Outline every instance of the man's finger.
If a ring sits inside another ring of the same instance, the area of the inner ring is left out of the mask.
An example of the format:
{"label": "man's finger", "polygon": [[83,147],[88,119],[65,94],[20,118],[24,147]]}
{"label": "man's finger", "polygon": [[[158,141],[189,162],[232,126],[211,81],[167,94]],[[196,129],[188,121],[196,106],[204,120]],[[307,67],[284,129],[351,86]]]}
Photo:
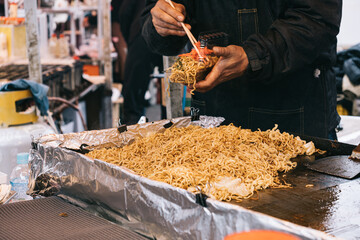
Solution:
{"label": "man's finger", "polygon": [[169,25],[173,25],[175,27],[180,27],[180,25],[178,21],[172,16],[168,14],[164,11],[158,8],[157,9],[153,8],[151,11],[152,19],[154,24],[161,22],[165,23]]}
{"label": "man's finger", "polygon": [[226,57],[230,55],[231,53],[229,49],[230,48],[224,47],[213,47],[213,50],[215,55],[220,57],[221,56]]}
{"label": "man's finger", "polygon": [[172,30],[184,31],[182,27],[178,25],[174,25],[167,22],[162,21],[162,20],[157,18],[153,18],[152,20],[153,24],[155,27],[171,29]]}
{"label": "man's finger", "polygon": [[167,14],[169,15],[178,21],[183,22],[185,19],[186,13],[185,8],[182,4],[178,4],[173,2],[175,9],[167,2],[165,0],[163,1],[159,1],[159,8]]}
{"label": "man's finger", "polygon": [[182,37],[186,35],[185,31],[181,30],[173,30],[165,28],[161,28],[155,27],[155,28],[159,35],[163,36],[163,37],[172,35],[174,36],[178,36]]}
{"label": "man's finger", "polygon": [[182,14],[183,15],[179,15],[177,18],[178,21],[183,22],[185,19],[186,14],[186,10],[184,6],[185,5],[175,3],[174,1],[173,4],[174,5],[176,10]]}

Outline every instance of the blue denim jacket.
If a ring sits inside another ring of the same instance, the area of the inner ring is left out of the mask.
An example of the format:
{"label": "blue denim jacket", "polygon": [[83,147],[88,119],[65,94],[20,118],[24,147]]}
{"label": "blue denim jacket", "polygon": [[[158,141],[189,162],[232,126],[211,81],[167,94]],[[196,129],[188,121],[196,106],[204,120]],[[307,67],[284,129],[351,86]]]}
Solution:
{"label": "blue denim jacket", "polygon": [[[195,36],[203,32],[214,30],[223,31],[230,35],[229,43],[242,46],[247,54],[249,61],[249,67],[247,73],[242,77],[219,85],[207,93],[196,93],[192,99],[192,105],[200,109],[202,114],[225,117],[227,123],[233,123],[244,128],[267,130],[278,123],[280,130],[327,138],[329,132],[335,128],[340,119],[336,111],[336,91],[334,74],[331,69],[336,57],[336,46],[341,17],[342,0],[228,0],[224,1],[216,0],[183,0],[178,2],[185,5],[187,13],[187,20],[192,26],[192,31]],[[186,43],[188,39],[173,36],[164,38],[158,35],[151,21],[150,9],[155,5],[156,0],[148,0],[146,9],[143,14],[143,35],[152,50],[164,55],[175,55],[179,53]]]}

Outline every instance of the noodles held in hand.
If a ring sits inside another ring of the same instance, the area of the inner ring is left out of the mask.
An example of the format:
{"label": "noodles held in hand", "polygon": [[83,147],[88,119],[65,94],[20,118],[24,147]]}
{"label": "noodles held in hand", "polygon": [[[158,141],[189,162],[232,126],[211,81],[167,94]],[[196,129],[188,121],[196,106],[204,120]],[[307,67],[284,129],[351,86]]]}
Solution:
{"label": "noodles held in hand", "polygon": [[199,48],[206,57],[206,59],[199,59],[198,55],[194,49],[189,53],[185,54],[181,54],[171,68],[170,67],[171,74],[169,78],[171,82],[180,83],[189,86],[191,85],[194,89],[191,93],[195,90],[195,86],[196,82],[200,81],[205,79],[207,75],[211,70],[218,60],[219,58],[216,56],[212,55],[212,50],[210,50],[206,48]]}

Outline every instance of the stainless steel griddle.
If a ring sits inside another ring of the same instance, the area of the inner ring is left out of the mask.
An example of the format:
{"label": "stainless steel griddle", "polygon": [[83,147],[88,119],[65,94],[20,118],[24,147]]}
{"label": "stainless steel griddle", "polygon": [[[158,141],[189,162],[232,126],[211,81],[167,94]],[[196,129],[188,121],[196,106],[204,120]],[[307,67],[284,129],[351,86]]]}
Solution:
{"label": "stainless steel griddle", "polygon": [[[308,162],[322,160],[309,157],[299,157],[293,160],[298,162],[298,166],[290,172],[281,174],[281,179],[292,185],[292,188],[280,189],[267,189],[259,192],[253,197],[238,203],[233,203],[252,210],[263,213],[285,220],[304,226],[323,231],[332,235],[346,239],[357,239],[360,235],[360,199],[358,195],[360,188],[360,177],[350,180],[315,171],[306,167]],[[327,151],[327,156],[338,155],[350,155],[355,146],[325,139],[317,138],[306,136],[300,136],[307,141],[313,141],[316,147]]]}
{"label": "stainless steel griddle", "polygon": [[58,197],[51,197],[15,203],[0,205],[0,239],[16,240],[21,239],[82,239],[93,240],[103,239],[101,240],[111,239],[126,240],[130,239],[137,240],[147,239],[120,226],[92,214]]}

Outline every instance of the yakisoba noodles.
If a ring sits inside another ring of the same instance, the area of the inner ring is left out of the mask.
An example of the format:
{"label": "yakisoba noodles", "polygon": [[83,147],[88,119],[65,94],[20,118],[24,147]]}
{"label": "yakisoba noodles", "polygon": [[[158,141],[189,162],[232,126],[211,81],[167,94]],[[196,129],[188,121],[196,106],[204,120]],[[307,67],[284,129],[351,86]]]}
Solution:
{"label": "yakisoba noodles", "polygon": [[172,72],[169,78],[171,82],[179,83],[184,84],[189,86],[192,85],[194,92],[196,82],[199,81],[204,80],[206,76],[211,70],[218,60],[217,56],[212,55],[212,50],[205,48],[198,48],[206,58],[204,59],[199,59],[197,52],[193,49],[190,53],[184,54],[179,55],[176,61],[169,70]]}
{"label": "yakisoba noodles", "polygon": [[209,56],[207,61],[198,61],[188,56],[180,56],[173,65],[171,69],[170,81],[184,84],[189,85],[193,85],[198,81],[203,80],[211,69],[214,66],[218,59],[218,57],[213,56]]}
{"label": "yakisoba noodles", "polygon": [[305,154],[311,155],[316,151],[312,142],[308,143],[287,133],[281,133],[276,127],[271,130],[254,132],[229,125],[216,128],[205,129],[197,126],[191,126],[184,128],[175,128],[168,129],[163,133],[158,133],[135,140],[132,144],[119,148],[103,149],[95,150],[87,154],[90,157],[103,160],[113,164],[125,167],[144,177],[163,182],[194,192],[200,189],[211,197],[222,201],[239,200],[252,196],[256,191],[270,187],[290,187],[289,185],[280,181],[278,177],[278,172],[286,172],[296,167],[296,163],[290,160],[298,155]]}

